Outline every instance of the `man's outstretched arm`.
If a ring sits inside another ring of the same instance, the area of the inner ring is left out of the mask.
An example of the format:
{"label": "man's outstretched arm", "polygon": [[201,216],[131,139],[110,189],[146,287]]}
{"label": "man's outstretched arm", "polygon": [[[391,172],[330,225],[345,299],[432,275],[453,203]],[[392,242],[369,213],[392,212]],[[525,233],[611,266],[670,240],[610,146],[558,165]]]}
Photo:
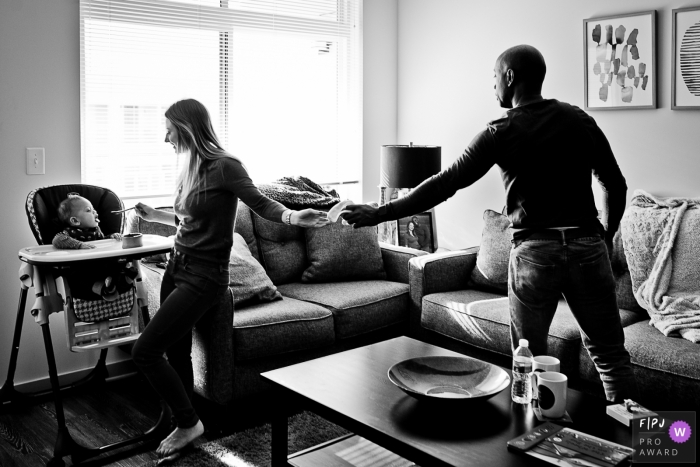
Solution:
{"label": "man's outstretched arm", "polygon": [[495,163],[495,142],[488,128],[477,135],[459,159],[448,168],[426,180],[404,197],[377,208],[369,205],[349,205],[344,209],[351,212],[341,214],[344,219],[355,227],[373,226],[383,222],[398,219],[423,212],[432,208],[451,197],[459,190],[472,184],[484,176]]}

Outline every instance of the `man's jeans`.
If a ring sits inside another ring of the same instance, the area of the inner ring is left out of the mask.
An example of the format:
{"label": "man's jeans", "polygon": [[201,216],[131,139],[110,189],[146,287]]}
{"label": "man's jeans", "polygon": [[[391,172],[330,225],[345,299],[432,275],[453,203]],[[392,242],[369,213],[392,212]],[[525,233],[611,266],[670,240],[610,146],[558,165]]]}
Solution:
{"label": "man's jeans", "polygon": [[621,402],[626,398],[637,399],[637,389],[630,363],[630,356],[624,346],[624,336],[617,304],[614,279],[605,243],[600,237],[583,237],[567,240],[533,240],[515,241],[510,254],[509,275],[509,289],[512,345],[516,345],[520,338],[528,339],[533,355],[547,355],[547,341],[548,333],[558,302],[563,294],[579,325],[583,342],[600,375],[607,399],[611,401]]}

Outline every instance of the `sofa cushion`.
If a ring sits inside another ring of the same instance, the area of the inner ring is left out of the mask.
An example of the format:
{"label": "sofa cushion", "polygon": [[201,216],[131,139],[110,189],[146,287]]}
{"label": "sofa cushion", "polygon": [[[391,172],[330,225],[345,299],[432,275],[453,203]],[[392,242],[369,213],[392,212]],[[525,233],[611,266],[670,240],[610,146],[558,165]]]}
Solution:
{"label": "sofa cushion", "polygon": [[310,264],[303,273],[301,282],[331,282],[353,280],[386,280],[381,250],[379,246],[376,228],[372,227],[357,228],[337,222],[319,229],[306,229],[305,234],[307,255]]}
{"label": "sofa cushion", "polygon": [[[638,320],[624,327],[625,345],[630,354],[639,390],[646,397],[642,404],[653,410],[689,410],[688,401],[696,401],[696,406],[700,407],[697,396],[700,385],[700,353],[697,349],[697,345],[685,339],[677,337],[666,337],[657,329],[649,324],[649,319],[639,321],[639,315],[634,315]],[[581,377],[593,381],[600,380],[590,358],[582,358],[579,373]],[[673,407],[668,405],[669,401],[677,401],[686,407]],[[665,406],[660,406],[654,401],[667,401]],[[581,355],[585,355],[584,349]]]}
{"label": "sofa cushion", "polygon": [[251,211],[252,223],[258,246],[259,258],[272,282],[276,285],[299,281],[308,264],[307,259],[304,233],[304,229],[294,226],[268,221]]}
{"label": "sofa cushion", "polygon": [[484,290],[507,294],[508,268],[512,235],[509,228],[510,222],[506,216],[487,209],[483,215],[484,224],[479,251],[477,257],[476,265],[472,272],[470,279],[470,286]]}
{"label": "sofa cushion", "polygon": [[[423,327],[481,348],[497,352],[504,355],[511,355],[509,298],[483,291],[467,290],[426,295],[423,299],[423,311],[421,321]],[[560,359],[562,372],[575,374],[579,367],[580,350],[582,343],[578,325],[566,301],[561,299],[549,330],[548,353]],[[623,327],[641,319],[637,314],[621,309],[620,314]]]}
{"label": "sofa cushion", "polygon": [[332,311],[334,317],[336,338],[342,339],[365,333],[401,322],[406,320],[409,306],[409,288],[407,284],[387,281],[354,281],[350,282],[326,283],[298,283],[286,284],[279,286],[279,290],[284,296],[306,301],[320,305]]}
{"label": "sofa cushion", "polygon": [[255,359],[334,344],[334,326],[332,313],[328,310],[312,303],[296,300],[292,298],[285,298],[282,300],[265,303],[254,304],[235,310],[233,322],[234,336],[234,358],[238,361]]}
{"label": "sofa cushion", "polygon": [[238,205],[234,229],[234,232],[240,234],[245,241],[253,257],[262,264],[259,254],[257,242],[253,227],[252,213],[250,209],[246,204],[239,200]]}
{"label": "sofa cushion", "polygon": [[234,233],[234,241],[230,259],[229,283],[229,287],[231,287],[236,308],[242,304],[249,301],[260,301],[264,302],[277,300],[283,298],[277,290],[258,261],[252,255],[243,237],[239,233]]}

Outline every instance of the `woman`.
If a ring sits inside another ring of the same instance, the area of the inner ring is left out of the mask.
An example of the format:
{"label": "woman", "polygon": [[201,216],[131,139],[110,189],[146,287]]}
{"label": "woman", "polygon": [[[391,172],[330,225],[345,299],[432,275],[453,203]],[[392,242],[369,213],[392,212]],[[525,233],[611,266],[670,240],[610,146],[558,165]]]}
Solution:
{"label": "woman", "polygon": [[418,238],[415,232],[415,222],[409,221],[407,225],[407,231],[404,237],[404,243],[406,247],[417,249],[421,249],[420,243]]}
{"label": "woman", "polygon": [[166,141],[172,144],[176,152],[188,157],[177,182],[173,213],[157,210],[141,203],[136,205],[137,215],[145,220],[178,226],[175,241],[162,282],[160,294],[161,306],[133,347],[133,359],[155,389],[171,408],[177,425],[173,432],[160,443],[157,453],[165,462],[177,458],[181,450],[204,433],[204,428],[193,408],[190,399],[193,392],[193,372],[191,358],[192,328],[205,313],[217,304],[227,289],[229,280],[228,264],[233,241],[233,231],[239,198],[257,214],[270,221],[305,227],[321,227],[329,223],[326,213],[311,209],[293,211],[261,194],[253,183],[241,161],[224,150],[215,134],[206,108],[196,100],[188,99],[174,103],[166,112]]}

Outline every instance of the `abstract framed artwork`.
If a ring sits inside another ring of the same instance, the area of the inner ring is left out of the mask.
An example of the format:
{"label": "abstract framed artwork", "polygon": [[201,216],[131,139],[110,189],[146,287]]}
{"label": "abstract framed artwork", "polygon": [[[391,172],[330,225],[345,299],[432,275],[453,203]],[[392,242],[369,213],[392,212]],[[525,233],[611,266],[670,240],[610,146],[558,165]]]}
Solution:
{"label": "abstract framed artwork", "polygon": [[584,50],[584,98],[586,110],[651,109],[656,108],[656,10],[644,12],[587,19],[583,20]]}
{"label": "abstract framed artwork", "polygon": [[673,59],[672,74],[672,102],[671,109],[676,110],[687,110],[700,109],[700,6],[672,10],[672,45],[672,55]]}

